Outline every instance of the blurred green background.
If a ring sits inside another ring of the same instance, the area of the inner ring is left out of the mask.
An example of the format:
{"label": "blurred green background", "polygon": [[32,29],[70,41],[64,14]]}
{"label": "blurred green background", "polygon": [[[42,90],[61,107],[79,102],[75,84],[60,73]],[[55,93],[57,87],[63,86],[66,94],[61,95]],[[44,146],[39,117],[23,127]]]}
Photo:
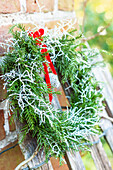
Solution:
{"label": "blurred green background", "polygon": [[[75,10],[78,20],[79,26],[80,24],[81,31],[84,30],[83,33],[84,34],[86,38],[90,37],[94,35],[100,31],[100,29],[106,27],[110,22],[110,26],[105,29],[101,34],[100,36],[95,37],[95,38],[88,41],[90,47],[94,48],[98,48],[100,51],[103,50],[107,51],[109,53],[101,53],[103,57],[106,64],[107,64],[112,75],[113,77],[113,0],[75,0]],[[96,168],[95,166],[92,158],[90,152],[82,152],[81,154],[86,170],[96,170]],[[101,139],[101,140],[106,153],[112,165],[112,169],[113,167],[113,154],[110,149],[104,138]],[[85,10],[85,16],[84,29],[82,28],[83,24],[84,12],[84,8]],[[84,6],[84,2],[87,2],[86,7]]]}
{"label": "blurred green background", "polygon": [[[94,35],[99,32],[100,29],[106,26],[110,23],[110,26],[103,31],[100,36],[88,41],[88,42],[92,48],[96,48],[95,47],[101,50],[105,50],[109,52],[109,54],[103,53],[102,54],[103,57],[106,63],[107,63],[113,77],[113,0],[87,0],[87,4],[85,10],[86,15],[85,17],[84,30],[83,34],[84,32],[85,37],[90,37],[93,35]],[[84,12],[84,0],[75,0],[75,9],[78,20],[78,22],[81,28],[82,28]]]}

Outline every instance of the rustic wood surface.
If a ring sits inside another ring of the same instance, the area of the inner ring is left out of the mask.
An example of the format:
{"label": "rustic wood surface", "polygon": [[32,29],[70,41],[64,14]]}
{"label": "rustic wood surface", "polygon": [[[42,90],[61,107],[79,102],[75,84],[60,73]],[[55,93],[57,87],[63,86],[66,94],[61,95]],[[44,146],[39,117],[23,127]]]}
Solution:
{"label": "rustic wood surface", "polygon": [[[95,165],[97,169],[98,170],[112,170],[112,168],[108,158],[106,154],[102,145],[101,141],[98,142],[100,143],[94,144],[91,148],[91,154],[94,161]],[[96,136],[90,136],[90,141],[93,142],[100,140],[99,139],[98,135],[94,135]]]}
{"label": "rustic wood surface", "polygon": [[[20,147],[25,158],[26,159],[27,159],[34,153],[37,146],[37,143],[36,138],[32,138],[32,135],[29,133],[28,133],[25,138],[23,142],[21,144],[20,142]],[[29,169],[30,168],[32,168],[36,166],[40,163],[44,161],[45,161],[45,155],[41,153],[43,153],[43,149],[39,152],[38,153],[30,162],[28,162]],[[53,170],[50,160],[48,163],[43,165],[43,166],[37,169],[41,170]],[[18,134],[20,133],[21,129],[21,128],[25,125],[19,122],[21,121],[17,120],[16,120],[16,129]]]}
{"label": "rustic wood surface", "polygon": [[[105,137],[109,146],[110,146],[111,151],[113,152],[113,126],[112,122],[104,118],[101,118],[100,125],[100,126],[103,132],[104,130],[105,132]],[[105,110],[102,112],[103,113],[101,114],[106,116],[107,114]]]}
{"label": "rustic wood surface", "polygon": [[65,159],[68,165],[69,169],[70,170],[85,170],[84,164],[83,163],[79,152],[72,152],[74,153],[70,152],[66,152]]}
{"label": "rustic wood surface", "polygon": [[[97,80],[101,82],[102,83],[101,85],[103,88],[103,94],[105,98],[107,106],[109,110],[112,114],[113,116],[113,79],[107,65],[107,63],[105,67],[101,67],[99,66],[93,69],[93,72]],[[99,55],[98,59],[95,60],[99,61],[103,61],[103,59],[101,55]]]}
{"label": "rustic wood surface", "polygon": [[[84,167],[83,162],[82,160],[79,152],[73,152],[73,154],[70,150],[70,152],[66,152],[65,157],[65,159],[68,165],[69,169],[70,170],[85,170],[85,165]],[[58,88],[57,86],[57,90],[62,92],[62,95],[58,95],[57,94],[58,98],[59,99],[55,98],[56,102],[54,103],[55,105],[53,106],[59,109],[61,109],[61,106],[68,106],[70,105],[68,100],[67,99],[65,95],[65,87],[62,83],[62,87],[61,84]],[[71,91],[67,91],[66,94],[66,95],[70,95]],[[67,83],[66,86],[67,88]],[[58,103],[60,104],[55,104]]]}

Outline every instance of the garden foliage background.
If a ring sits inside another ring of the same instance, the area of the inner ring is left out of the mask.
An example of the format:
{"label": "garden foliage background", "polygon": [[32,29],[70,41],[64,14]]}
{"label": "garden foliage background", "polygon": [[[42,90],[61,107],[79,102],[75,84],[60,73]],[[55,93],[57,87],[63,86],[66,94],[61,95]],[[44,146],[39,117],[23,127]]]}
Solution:
{"label": "garden foliage background", "polygon": [[100,31],[100,29],[109,25],[101,34],[100,36],[95,37],[95,38],[88,41],[91,47],[96,47],[101,50],[105,50],[109,52],[110,52],[110,54],[102,53],[102,55],[104,59],[108,64],[108,65],[113,77],[113,53],[112,55],[113,47],[113,0],[75,0],[75,8],[76,14],[78,17],[79,18],[78,21],[82,28],[84,12],[84,2],[87,2],[87,4],[85,8],[85,17],[84,30],[84,34],[86,37],[90,37]]}

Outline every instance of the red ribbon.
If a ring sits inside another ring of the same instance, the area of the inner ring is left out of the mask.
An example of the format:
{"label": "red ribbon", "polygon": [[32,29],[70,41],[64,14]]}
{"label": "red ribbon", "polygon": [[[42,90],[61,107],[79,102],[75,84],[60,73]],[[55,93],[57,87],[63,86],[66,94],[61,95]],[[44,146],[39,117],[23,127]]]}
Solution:
{"label": "red ribbon", "polygon": [[[52,72],[53,72],[53,74],[57,75],[56,71],[51,60],[49,53],[47,51],[47,47],[44,43],[43,45],[43,49],[41,49],[41,55],[42,53],[48,62],[49,66],[50,67]],[[45,74],[45,78],[47,86],[50,90],[49,96],[49,100],[51,104],[53,98],[52,93],[51,84],[49,75],[48,68],[46,63],[43,63]],[[29,35],[29,36],[33,36],[34,40],[35,38],[39,38],[36,40],[38,42],[36,44],[40,46],[41,45],[41,41],[43,40],[42,36],[44,35],[44,29],[40,28],[42,29],[40,29],[37,31],[33,33],[34,32],[30,32]]]}

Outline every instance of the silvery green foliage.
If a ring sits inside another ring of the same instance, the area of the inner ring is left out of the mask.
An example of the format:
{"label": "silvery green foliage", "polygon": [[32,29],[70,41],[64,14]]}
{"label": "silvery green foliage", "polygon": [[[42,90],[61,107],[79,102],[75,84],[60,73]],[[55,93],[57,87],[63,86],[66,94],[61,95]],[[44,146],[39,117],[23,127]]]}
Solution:
{"label": "silvery green foliage", "polygon": [[[2,76],[5,82],[4,86],[7,88],[8,95],[7,98],[10,104],[10,109],[12,110],[14,118],[18,117],[21,122],[25,122],[26,124],[22,131],[20,136],[22,140],[29,131],[35,137],[37,137],[37,143],[39,150],[43,147],[46,154],[46,158],[50,154],[61,158],[65,151],[70,149],[77,150],[84,147],[83,143],[87,140],[87,136],[98,132],[95,128],[98,124],[99,119],[97,115],[102,109],[102,100],[101,89],[97,90],[99,84],[96,80],[91,70],[95,66],[94,57],[98,56],[98,52],[94,50],[89,50],[85,45],[81,43],[81,36],[77,36],[76,31],[68,32],[74,27],[70,21],[69,23],[62,23],[57,27],[52,30],[45,29],[45,36],[43,37],[43,41],[47,46],[48,50],[57,72],[61,76],[61,83],[65,84],[66,82],[68,86],[65,91],[71,89],[71,94],[67,96],[71,105],[71,108],[67,108],[67,111],[61,111],[54,108],[50,105],[48,97],[49,92],[43,76],[44,74],[43,62],[45,62],[45,58],[41,54],[40,50],[42,47],[36,45],[36,40],[29,36],[27,31],[20,25],[16,26],[21,30],[19,31],[13,32],[13,27],[10,31],[12,32],[13,38],[10,42],[11,50],[6,53],[4,59],[2,63],[2,69],[4,74]],[[67,25],[67,30],[63,29]],[[56,93],[52,90],[53,95]]]}

